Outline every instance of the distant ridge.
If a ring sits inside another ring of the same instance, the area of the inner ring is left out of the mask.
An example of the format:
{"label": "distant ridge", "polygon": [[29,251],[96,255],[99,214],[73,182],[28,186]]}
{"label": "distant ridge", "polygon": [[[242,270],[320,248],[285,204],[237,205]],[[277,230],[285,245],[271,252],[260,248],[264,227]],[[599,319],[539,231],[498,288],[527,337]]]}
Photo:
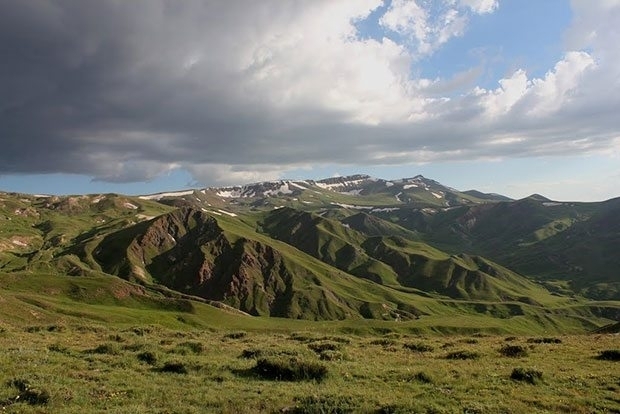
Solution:
{"label": "distant ridge", "polygon": [[463,193],[485,200],[506,201],[512,201],[513,199],[503,195],[495,193],[486,193],[475,190],[466,190],[468,191],[463,191]]}
{"label": "distant ridge", "polygon": [[36,196],[0,192],[0,268],[5,275],[39,274],[102,277],[116,276],[150,290],[163,285],[172,293],[227,305],[251,315],[328,320],[355,318],[408,320],[433,315],[466,313],[498,318],[532,315],[540,317],[561,307],[594,318],[594,326],[616,319],[620,288],[617,270],[620,266],[620,198],[598,203],[556,202],[536,194],[520,200],[473,190],[463,192],[422,176],[388,180],[362,174],[318,180],[278,180],[238,186],[189,189],[139,196],[100,194],[77,196]]}
{"label": "distant ridge", "polygon": [[543,202],[551,202],[552,200],[542,195],[535,193],[525,198],[526,199]]}

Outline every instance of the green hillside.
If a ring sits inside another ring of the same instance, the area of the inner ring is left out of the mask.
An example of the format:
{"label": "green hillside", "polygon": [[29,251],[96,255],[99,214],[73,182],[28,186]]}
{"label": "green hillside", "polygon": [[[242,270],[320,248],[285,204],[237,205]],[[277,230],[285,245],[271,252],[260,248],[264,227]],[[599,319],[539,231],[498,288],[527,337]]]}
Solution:
{"label": "green hillside", "polygon": [[603,203],[557,203],[538,195],[512,202],[499,195],[457,191],[423,177],[387,181],[360,175],[316,181],[284,181],[218,189],[191,190],[137,197],[109,194],[65,197],[0,193],[0,276],[3,282],[4,317],[26,320],[36,314],[47,320],[85,317],[96,321],[101,310],[109,313],[109,320],[151,320],[151,312],[171,326],[187,324],[211,326],[202,316],[209,315],[217,326],[219,319],[263,317],[331,321],[409,321],[417,326],[450,326],[462,319],[464,326],[495,326],[499,329],[593,329],[620,318],[618,257],[620,198]]}

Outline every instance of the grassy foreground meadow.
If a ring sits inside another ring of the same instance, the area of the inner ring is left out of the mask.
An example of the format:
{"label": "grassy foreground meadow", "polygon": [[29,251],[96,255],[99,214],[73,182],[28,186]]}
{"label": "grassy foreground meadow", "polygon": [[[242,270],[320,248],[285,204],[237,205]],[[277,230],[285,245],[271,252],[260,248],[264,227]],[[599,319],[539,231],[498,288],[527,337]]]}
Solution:
{"label": "grassy foreground meadow", "polygon": [[237,413],[276,412],[299,413],[501,413],[565,412],[570,413],[620,413],[620,341],[616,334],[532,336],[490,335],[485,334],[457,335],[412,334],[393,331],[357,334],[321,329],[320,324],[307,324],[308,330],[289,331],[285,330],[178,329],[156,325],[116,325],[73,322],[69,323],[19,326],[0,324],[0,411],[10,413],[199,413],[210,412]]}

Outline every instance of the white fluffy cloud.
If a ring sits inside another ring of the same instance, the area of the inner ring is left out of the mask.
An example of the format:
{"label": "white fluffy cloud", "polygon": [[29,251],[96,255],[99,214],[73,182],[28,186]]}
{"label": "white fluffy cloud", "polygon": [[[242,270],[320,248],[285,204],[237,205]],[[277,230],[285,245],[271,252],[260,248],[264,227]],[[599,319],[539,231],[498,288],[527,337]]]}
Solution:
{"label": "white fluffy cloud", "polygon": [[380,20],[381,25],[408,38],[409,42],[413,43],[416,53],[423,56],[430,54],[454,37],[462,35],[467,24],[467,16],[457,8],[453,1],[441,3],[441,10],[434,13],[425,5],[418,0],[392,0],[388,9]]}
{"label": "white fluffy cloud", "polygon": [[588,70],[596,68],[596,64],[592,56],[585,52],[577,52],[573,51],[566,54],[563,60],[559,61],[552,70],[548,71],[544,78],[528,79],[526,72],[520,69],[514,72],[510,77],[499,80],[499,87],[491,92],[477,87],[474,93],[480,98],[480,102],[490,117],[496,117],[507,114],[514,108],[530,117],[546,117],[569,104],[571,100],[578,99],[575,95],[580,88],[582,78]]}
{"label": "white fluffy cloud", "polygon": [[499,4],[498,0],[458,0],[461,4],[470,8],[474,12],[480,14],[490,13],[495,11],[498,8]]}

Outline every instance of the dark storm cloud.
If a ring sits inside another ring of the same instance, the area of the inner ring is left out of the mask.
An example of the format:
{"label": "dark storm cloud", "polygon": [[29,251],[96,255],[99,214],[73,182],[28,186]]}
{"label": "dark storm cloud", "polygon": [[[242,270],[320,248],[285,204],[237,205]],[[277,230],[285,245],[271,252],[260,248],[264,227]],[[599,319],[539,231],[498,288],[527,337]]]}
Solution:
{"label": "dark storm cloud", "polygon": [[[362,46],[383,68],[408,73],[406,49],[394,44],[360,43],[349,49],[349,43],[334,46],[328,35],[326,43],[314,42],[321,21],[309,21],[307,10],[337,3],[295,2],[113,0],[0,0],[0,174],[61,172],[86,174],[108,181],[144,180],[174,168],[209,171],[209,165],[225,165],[235,171],[249,165],[256,170],[281,170],[314,163],[369,163],[392,164],[420,161],[545,153],[557,154],[574,150],[560,143],[577,141],[584,135],[574,133],[580,122],[591,138],[590,148],[604,148],[609,143],[616,125],[607,101],[598,102],[599,130],[593,130],[579,115],[587,112],[587,104],[556,112],[553,126],[544,120],[530,118],[516,105],[491,121],[484,117],[497,103],[487,103],[495,92],[481,90],[451,99],[441,99],[441,92],[471,84],[480,69],[473,69],[445,82],[416,87],[413,79],[405,80],[400,90],[375,93],[364,76],[357,80],[351,68],[364,69],[366,55],[357,51]],[[344,94],[336,89],[338,82],[349,82]],[[541,98],[534,94],[526,106],[536,106]],[[489,144],[503,137],[512,138],[502,145]],[[417,115],[410,120],[402,107]],[[394,85],[390,77],[384,84]]]}

